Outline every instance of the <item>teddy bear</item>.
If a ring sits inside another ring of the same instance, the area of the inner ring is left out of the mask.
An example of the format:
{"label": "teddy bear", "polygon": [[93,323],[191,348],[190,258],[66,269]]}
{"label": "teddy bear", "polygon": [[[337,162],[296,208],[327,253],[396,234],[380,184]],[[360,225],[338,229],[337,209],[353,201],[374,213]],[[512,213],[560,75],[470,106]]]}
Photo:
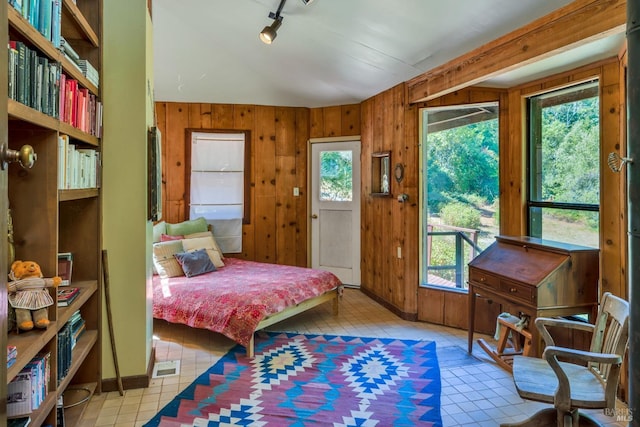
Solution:
{"label": "teddy bear", "polygon": [[33,261],[25,261],[17,260],[12,263],[9,275],[10,280],[7,284],[9,294],[8,299],[11,306],[15,309],[17,326],[19,330],[27,331],[33,329],[34,327],[46,329],[50,323],[48,316],[48,307],[54,304],[54,301],[46,287],[57,287],[61,282],[61,277],[44,278],[39,264]]}

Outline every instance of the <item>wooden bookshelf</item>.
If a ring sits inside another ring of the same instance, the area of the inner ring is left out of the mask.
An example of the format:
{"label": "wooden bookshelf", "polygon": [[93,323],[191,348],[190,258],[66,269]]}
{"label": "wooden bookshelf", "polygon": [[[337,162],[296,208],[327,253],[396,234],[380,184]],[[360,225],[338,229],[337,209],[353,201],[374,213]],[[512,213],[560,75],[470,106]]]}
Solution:
{"label": "wooden bookshelf", "polygon": [[[102,141],[97,135],[82,130],[60,119],[53,108],[46,109],[38,103],[24,103],[10,97],[6,89],[0,93],[6,98],[6,110],[0,111],[0,119],[6,125],[9,149],[19,150],[25,144],[31,145],[38,157],[30,170],[11,163],[0,176],[0,190],[6,192],[12,217],[16,259],[33,260],[39,263],[45,277],[57,276],[58,253],[73,252],[73,275],[69,286],[80,288],[80,294],[66,307],[49,306],[50,326],[46,329],[35,329],[28,332],[4,329],[0,336],[3,343],[16,346],[18,353],[15,363],[5,370],[0,386],[0,398],[6,398],[8,384],[36,355],[47,352],[51,354],[49,386],[46,398],[30,415],[32,426],[56,425],[56,405],[58,397],[72,395],[79,389],[88,396],[101,392],[101,291],[102,283],[101,260],[102,239],[101,234],[101,188],[58,189],[58,169],[64,164],[58,145],[59,135],[68,135],[70,145],[102,152]],[[61,34],[82,59],[87,59],[99,74],[102,67],[102,50],[101,45],[103,0],[81,0],[78,5],[71,0],[60,0],[61,16]],[[4,37],[20,43],[50,63],[56,64],[67,79],[72,79],[91,96],[101,101],[100,88],[87,78],[64,54],[9,2],[0,13],[0,22],[5,22]],[[84,321],[85,329],[75,342],[66,375],[58,379],[58,350],[64,344],[59,334],[78,311]],[[87,401],[65,411],[65,426],[79,425]],[[8,88],[7,73],[0,73],[0,86]],[[0,411],[0,425],[6,425],[7,413]],[[0,311],[0,320],[8,325],[8,313]],[[8,69],[9,64],[6,53],[0,65]],[[6,306],[6,291],[0,291],[3,298]],[[56,289],[49,290],[55,299]],[[8,208],[0,202],[0,210]],[[47,98],[48,107],[54,100]]]}

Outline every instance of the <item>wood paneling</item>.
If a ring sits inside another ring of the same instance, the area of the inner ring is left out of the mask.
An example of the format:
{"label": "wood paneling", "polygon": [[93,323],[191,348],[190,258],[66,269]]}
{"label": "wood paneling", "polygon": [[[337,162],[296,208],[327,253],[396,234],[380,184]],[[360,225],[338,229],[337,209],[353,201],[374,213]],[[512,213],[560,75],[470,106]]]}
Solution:
{"label": "wood paneling", "polygon": [[[163,135],[162,157],[163,173],[163,220],[172,223],[183,221],[188,217],[186,172],[185,168],[186,138],[186,129],[223,129],[249,131],[251,135],[251,160],[248,166],[251,170],[249,224],[243,224],[243,252],[233,256],[267,262],[303,266],[307,266],[307,143],[310,136],[310,126],[315,123],[318,136],[342,136],[358,134],[360,129],[360,104],[315,109],[248,105],[158,102],[156,106],[157,124]],[[293,196],[293,187],[299,187],[300,197]]]}

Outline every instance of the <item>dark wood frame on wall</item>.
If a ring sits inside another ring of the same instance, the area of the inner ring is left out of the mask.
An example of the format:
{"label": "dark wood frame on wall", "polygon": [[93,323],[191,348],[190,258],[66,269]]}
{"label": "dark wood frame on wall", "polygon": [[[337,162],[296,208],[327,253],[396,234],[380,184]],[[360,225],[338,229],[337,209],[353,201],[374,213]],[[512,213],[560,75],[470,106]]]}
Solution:
{"label": "dark wood frame on wall", "polygon": [[223,129],[201,129],[187,128],[185,131],[185,193],[184,197],[185,203],[185,215],[187,218],[190,211],[190,188],[191,166],[191,142],[193,133],[240,133],[244,134],[244,193],[243,213],[242,224],[250,224],[250,211],[251,181],[251,130]]}
{"label": "dark wood frame on wall", "polygon": [[162,217],[162,167],[161,131],[156,127],[149,127],[148,132],[148,192],[147,196],[148,200],[148,220],[153,221],[159,221]]}

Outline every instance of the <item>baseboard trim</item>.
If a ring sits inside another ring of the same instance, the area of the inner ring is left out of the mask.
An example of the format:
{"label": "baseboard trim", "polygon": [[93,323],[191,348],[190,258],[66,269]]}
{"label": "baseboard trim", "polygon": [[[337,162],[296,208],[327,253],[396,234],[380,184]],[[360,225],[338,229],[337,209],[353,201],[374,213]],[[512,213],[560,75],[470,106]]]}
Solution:
{"label": "baseboard trim", "polygon": [[418,320],[417,313],[410,313],[404,312],[399,309],[377,295],[362,287],[360,287],[360,291],[392,312],[402,319],[404,320],[416,322]]}
{"label": "baseboard trim", "polygon": [[[121,378],[123,389],[128,390],[140,388],[145,388],[149,387],[151,376],[152,378],[153,369],[155,358],[155,348],[152,348],[151,355],[147,369],[146,375],[130,376]],[[101,384],[102,392],[106,392],[119,391],[118,388],[117,378],[111,378],[107,379],[103,379]]]}

